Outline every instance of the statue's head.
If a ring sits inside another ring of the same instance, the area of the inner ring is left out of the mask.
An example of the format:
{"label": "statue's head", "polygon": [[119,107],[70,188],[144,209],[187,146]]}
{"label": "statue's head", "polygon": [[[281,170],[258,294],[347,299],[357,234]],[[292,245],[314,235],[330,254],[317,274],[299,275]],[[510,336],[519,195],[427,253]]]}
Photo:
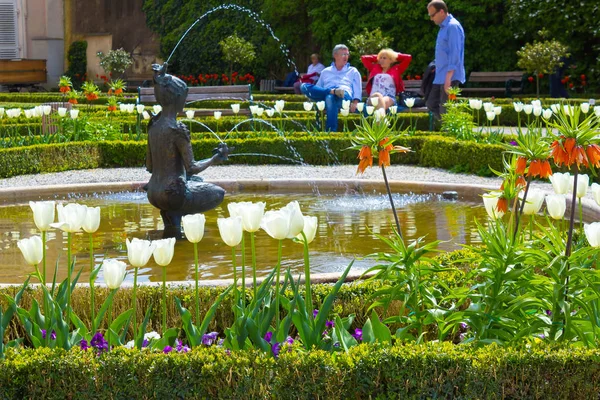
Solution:
{"label": "statue's head", "polygon": [[154,76],[155,96],[157,101],[164,109],[173,107],[173,110],[180,112],[183,110],[188,92],[188,88],[185,82],[176,77],[166,73],[167,67],[167,62],[162,65],[157,64],[153,64],[152,68],[154,72]]}

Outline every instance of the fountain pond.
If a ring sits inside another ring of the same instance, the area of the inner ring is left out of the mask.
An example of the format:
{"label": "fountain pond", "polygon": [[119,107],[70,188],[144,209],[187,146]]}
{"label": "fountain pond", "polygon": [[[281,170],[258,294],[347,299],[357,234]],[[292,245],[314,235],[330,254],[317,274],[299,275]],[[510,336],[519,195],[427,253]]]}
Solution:
{"label": "fountain pond", "polygon": [[[311,272],[318,273],[342,271],[355,258],[355,270],[365,270],[374,264],[374,260],[363,258],[368,254],[387,250],[386,246],[376,235],[389,235],[394,222],[386,192],[370,191],[360,193],[348,188],[340,193],[321,193],[315,188],[311,193],[229,192],[222,205],[206,214],[206,234],[199,244],[201,280],[232,278],[231,251],[220,238],[215,219],[228,216],[227,203],[243,201],[266,202],[266,210],[282,207],[290,201],[297,200],[304,214],[318,217],[317,236],[310,246]],[[100,264],[104,258],[117,258],[127,262],[126,238],[159,239],[162,225],[159,211],[149,204],[144,191],[97,193],[89,195],[55,196],[56,201],[74,202],[101,207],[101,228],[93,235],[95,264]],[[405,239],[414,239],[425,235],[428,241],[443,240],[440,250],[453,250],[477,241],[474,223],[475,218],[486,221],[486,211],[477,199],[456,201],[443,200],[440,194],[396,193],[394,199]],[[20,239],[39,234],[33,222],[32,212],[27,203],[0,206],[0,283],[21,283],[32,269],[26,264],[16,243]],[[167,281],[183,281],[193,279],[194,264],[193,245],[184,239],[176,243],[174,260],[167,269]],[[58,261],[58,279],[66,278],[66,234],[58,230],[48,232],[47,269],[51,272]],[[256,235],[258,274],[263,276],[271,271],[277,260],[277,242],[261,230]],[[77,257],[76,269],[84,268],[80,282],[87,282],[89,274],[89,242],[88,233],[76,233],[73,240],[73,254]],[[287,239],[283,248],[283,268],[290,268],[299,275],[303,270],[303,246]],[[139,270],[139,282],[153,282],[161,280],[161,269],[152,259],[146,267]],[[247,246],[247,265],[250,264],[250,250]],[[133,274],[128,274],[126,280],[133,280]],[[101,271],[97,282],[103,282]],[[238,268],[240,264],[240,253],[238,249]]]}

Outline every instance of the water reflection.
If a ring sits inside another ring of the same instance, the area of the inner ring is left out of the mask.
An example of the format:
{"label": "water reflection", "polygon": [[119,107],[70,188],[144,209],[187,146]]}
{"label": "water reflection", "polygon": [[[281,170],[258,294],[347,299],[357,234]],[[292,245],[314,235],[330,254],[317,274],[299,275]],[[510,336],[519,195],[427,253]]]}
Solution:
{"label": "water reflection", "polygon": [[[199,244],[201,277],[205,279],[232,278],[230,249],[220,240],[216,218],[228,216],[227,203],[238,201],[266,201],[267,209],[278,208],[293,200],[298,200],[305,214],[317,216],[319,220],[317,237],[311,245],[311,269],[314,273],[341,271],[355,258],[359,258],[354,265],[356,269],[368,269],[374,261],[361,258],[368,254],[386,249],[385,245],[376,238],[376,234],[389,235],[393,222],[393,217],[385,194],[319,195],[310,194],[294,195],[257,194],[230,194],[220,207],[206,214],[207,219],[205,236]],[[440,249],[451,250],[458,248],[460,243],[471,244],[477,240],[473,219],[486,220],[485,210],[480,204],[446,201],[435,195],[396,194],[394,198],[405,239],[414,239],[424,235],[429,240],[443,240]],[[93,235],[95,247],[94,258],[97,266],[106,258],[118,258],[127,262],[125,239],[135,237],[144,239],[155,238],[163,227],[159,212],[148,203],[144,192],[96,195],[72,200],[91,206],[102,206],[100,230]],[[16,243],[19,239],[38,234],[28,205],[0,206],[0,282],[20,283],[31,270],[25,263]],[[193,247],[188,241],[177,241],[174,260],[167,270],[167,279],[173,281],[193,279]],[[67,235],[60,231],[51,231],[48,235],[47,268],[51,272],[58,261],[59,280],[66,277],[66,257]],[[277,243],[260,230],[256,235],[259,274],[266,275],[277,262]],[[73,251],[77,258],[77,268],[84,268],[81,281],[87,281],[89,274],[88,234],[74,234]],[[286,240],[283,246],[284,268],[290,267],[296,274],[303,271],[302,245]],[[147,267],[139,271],[141,281],[160,281],[161,269],[151,260]],[[249,247],[246,260],[250,259]],[[127,280],[132,281],[133,277],[128,275]]]}

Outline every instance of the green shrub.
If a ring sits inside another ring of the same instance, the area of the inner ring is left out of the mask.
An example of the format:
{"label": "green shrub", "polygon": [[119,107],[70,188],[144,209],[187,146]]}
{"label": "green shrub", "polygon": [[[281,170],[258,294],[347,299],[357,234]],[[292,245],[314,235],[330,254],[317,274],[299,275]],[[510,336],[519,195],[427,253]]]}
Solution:
{"label": "green shrub", "polygon": [[259,351],[238,351],[229,353],[219,347],[199,348],[187,353],[162,354],[121,348],[98,356],[94,351],[38,349],[8,351],[6,359],[0,363],[0,397],[4,399],[38,398],[51,399],[80,398],[208,398],[297,399],[324,398],[328,399],[449,398],[554,398],[587,399],[596,398],[600,389],[599,351],[575,347],[554,347],[536,344],[518,348],[503,348],[493,345],[478,349],[472,347],[430,343],[426,345],[397,344],[391,347],[376,345],[361,345],[344,352],[332,354],[324,351],[282,351],[278,359]]}

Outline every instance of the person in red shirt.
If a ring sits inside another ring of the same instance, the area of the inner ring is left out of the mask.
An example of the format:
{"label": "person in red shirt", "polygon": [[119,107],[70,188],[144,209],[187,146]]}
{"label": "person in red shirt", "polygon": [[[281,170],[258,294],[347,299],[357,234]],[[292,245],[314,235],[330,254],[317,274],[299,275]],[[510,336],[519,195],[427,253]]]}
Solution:
{"label": "person in red shirt", "polygon": [[[383,108],[387,110],[391,106],[396,105],[396,96],[404,91],[404,85],[402,79],[402,75],[409,65],[412,59],[412,55],[399,53],[391,49],[383,49],[376,55],[363,55],[360,59],[369,72],[369,76],[366,89],[368,97],[368,104],[378,103],[376,108]],[[376,101],[371,100],[377,97]]]}

